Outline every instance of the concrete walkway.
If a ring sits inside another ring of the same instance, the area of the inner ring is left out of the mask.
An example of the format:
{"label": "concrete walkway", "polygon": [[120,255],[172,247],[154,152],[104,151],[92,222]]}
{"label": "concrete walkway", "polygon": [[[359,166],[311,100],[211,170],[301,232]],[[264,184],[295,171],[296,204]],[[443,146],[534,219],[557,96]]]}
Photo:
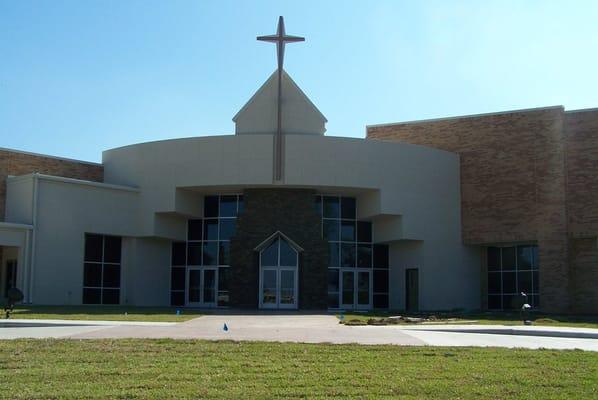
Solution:
{"label": "concrete walkway", "polygon": [[[524,348],[579,349],[598,352],[598,329],[539,327],[525,327],[468,325],[360,326],[347,326],[339,324],[335,316],[323,314],[317,315],[292,314],[294,315],[257,314],[253,315],[208,315],[181,323],[146,323],[107,321],[44,321],[40,324],[40,320],[12,320],[8,323],[0,321],[0,339],[32,338],[63,338],[86,339],[121,338],[163,338],[186,339],[271,341],[280,342],[385,344],[406,345],[463,346]],[[578,339],[570,336],[585,336]],[[223,329],[226,322],[228,332]]]}

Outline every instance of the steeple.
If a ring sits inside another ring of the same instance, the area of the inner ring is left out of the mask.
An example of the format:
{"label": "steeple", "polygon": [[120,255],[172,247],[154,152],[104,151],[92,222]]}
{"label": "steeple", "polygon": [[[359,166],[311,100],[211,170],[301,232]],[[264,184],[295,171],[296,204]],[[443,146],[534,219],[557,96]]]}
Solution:
{"label": "steeple", "polygon": [[275,43],[277,47],[277,69],[233,118],[236,134],[273,134],[273,183],[284,183],[285,134],[312,134],[323,135],[325,131],[325,124],[327,120],[297,85],[283,69],[285,44],[304,41],[303,37],[286,35],[283,16],[279,17],[276,35],[258,36],[256,40]]}

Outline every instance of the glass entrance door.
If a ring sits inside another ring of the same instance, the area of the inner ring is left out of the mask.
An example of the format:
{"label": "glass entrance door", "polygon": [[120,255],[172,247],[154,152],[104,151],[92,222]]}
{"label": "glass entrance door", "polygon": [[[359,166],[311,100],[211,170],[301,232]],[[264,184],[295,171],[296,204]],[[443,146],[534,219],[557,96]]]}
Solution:
{"label": "glass entrance door", "polygon": [[350,270],[341,270],[341,308],[348,309],[371,309],[371,271],[367,270],[358,270],[352,269]]}
{"label": "glass entrance door", "polygon": [[297,280],[296,269],[270,268],[263,268],[261,272],[260,297],[260,307],[264,308],[281,309],[290,309],[297,308]]}
{"label": "glass entrance door", "polygon": [[217,289],[216,285],[217,279],[217,270],[214,268],[189,268],[188,272],[187,303],[188,306],[205,307],[216,307],[216,293]]}
{"label": "glass entrance door", "polygon": [[296,291],[297,287],[296,282],[296,269],[279,269],[279,308],[297,308],[297,301]]}
{"label": "glass entrance door", "polygon": [[259,307],[261,308],[288,309],[296,309],[298,305],[298,285],[297,280],[298,262],[298,254],[296,249],[281,235],[274,238],[265,245],[260,251]]}
{"label": "glass entrance door", "polygon": [[277,308],[278,301],[277,290],[277,282],[278,278],[276,269],[262,269],[262,277],[261,281],[262,285],[261,290],[261,306],[264,308]]}
{"label": "glass entrance door", "polygon": [[354,271],[352,270],[350,271],[342,271],[342,277],[341,282],[342,286],[341,299],[341,307],[343,308],[352,309],[354,304]]}

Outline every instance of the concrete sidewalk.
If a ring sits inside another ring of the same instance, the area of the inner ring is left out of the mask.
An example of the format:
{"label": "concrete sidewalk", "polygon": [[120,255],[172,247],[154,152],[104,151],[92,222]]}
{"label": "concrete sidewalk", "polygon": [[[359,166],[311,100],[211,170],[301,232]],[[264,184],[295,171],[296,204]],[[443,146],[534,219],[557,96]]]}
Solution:
{"label": "concrete sidewalk", "polygon": [[[409,345],[543,348],[558,349],[578,349],[598,351],[597,329],[547,327],[462,325],[437,325],[347,326],[339,324],[335,316],[327,314],[299,314],[295,315],[281,314],[250,314],[232,315],[208,315],[181,323],[156,323],[105,321],[55,321],[46,321],[36,326],[40,320],[10,320],[14,325],[0,325],[0,339],[11,339],[31,337],[38,338],[46,337],[84,339],[127,338],[158,338],[284,342],[329,343],[341,344],[345,343]],[[225,332],[224,323],[229,328]]]}

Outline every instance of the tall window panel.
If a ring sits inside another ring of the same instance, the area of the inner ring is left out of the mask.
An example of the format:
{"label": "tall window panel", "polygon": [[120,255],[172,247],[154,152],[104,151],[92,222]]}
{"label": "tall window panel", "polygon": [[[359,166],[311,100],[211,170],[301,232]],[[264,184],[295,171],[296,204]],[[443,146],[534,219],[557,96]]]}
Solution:
{"label": "tall window panel", "polygon": [[173,242],[171,252],[171,299],[170,301],[172,306],[183,306],[185,302],[186,274],[186,250],[187,246],[186,242]]}
{"label": "tall window panel", "polygon": [[389,250],[388,245],[382,244],[375,244],[373,247],[373,307],[379,309],[389,308]]}
{"label": "tall window panel", "polygon": [[[371,286],[373,291],[372,300],[374,308],[388,308],[388,267],[387,246],[381,245],[374,245],[372,234],[372,223],[368,221],[361,221],[356,219],[357,203],[354,197],[317,195],[314,204],[315,210],[322,218],[322,237],[328,241],[329,251],[328,292],[328,308],[339,308],[343,306],[340,299],[342,291],[350,292],[353,288],[347,288],[341,277],[343,271],[358,270],[369,271],[369,275],[373,281]],[[378,253],[386,252],[386,258],[376,258],[376,248]]]}
{"label": "tall window panel", "polygon": [[82,300],[83,304],[120,304],[121,269],[121,257],[122,241],[121,237],[86,233],[85,238],[84,260],[83,289]]}
{"label": "tall window panel", "polygon": [[487,262],[488,278],[487,282],[488,296],[488,308],[498,310],[517,309],[521,307],[521,292],[527,293],[527,301],[534,309],[540,306],[539,291],[539,270],[537,245],[518,245],[516,246],[494,247],[487,247]]}
{"label": "tall window panel", "polygon": [[185,294],[187,270],[191,267],[198,268],[208,267],[217,269],[217,306],[228,306],[230,297],[228,283],[230,271],[230,239],[236,235],[237,216],[244,211],[244,200],[242,195],[234,194],[205,196],[203,218],[188,220],[187,241],[183,242],[172,242],[171,305],[185,305]]}

